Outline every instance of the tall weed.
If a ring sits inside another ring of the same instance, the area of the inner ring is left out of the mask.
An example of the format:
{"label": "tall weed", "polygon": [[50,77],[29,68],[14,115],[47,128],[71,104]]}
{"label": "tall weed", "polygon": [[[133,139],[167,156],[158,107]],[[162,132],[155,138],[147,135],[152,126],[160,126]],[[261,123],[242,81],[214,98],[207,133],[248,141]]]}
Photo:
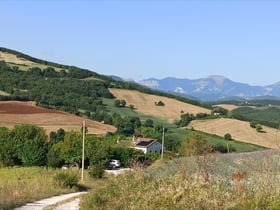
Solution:
{"label": "tall weed", "polygon": [[139,170],[114,177],[109,177],[101,186],[97,186],[94,192],[88,195],[82,202],[82,209],[133,209],[143,209],[147,210],[158,209],[223,209],[280,209],[280,165],[279,160],[280,154],[278,151],[268,152],[266,153],[238,154],[229,156],[221,155],[177,159],[158,168],[154,167],[145,171]]}

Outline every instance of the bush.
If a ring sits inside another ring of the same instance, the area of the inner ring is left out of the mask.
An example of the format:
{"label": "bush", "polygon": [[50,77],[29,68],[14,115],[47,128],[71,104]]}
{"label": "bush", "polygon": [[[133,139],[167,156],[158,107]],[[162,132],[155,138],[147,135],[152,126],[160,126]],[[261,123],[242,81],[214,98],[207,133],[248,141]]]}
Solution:
{"label": "bush", "polygon": [[78,174],[73,171],[60,171],[54,176],[54,180],[55,184],[56,184],[61,187],[65,187],[72,188],[72,187],[77,185],[78,181]]}
{"label": "bush", "polygon": [[256,131],[258,132],[262,132],[263,130],[262,126],[259,124],[257,124],[256,127]]}
{"label": "bush", "polygon": [[92,165],[91,169],[89,171],[90,176],[94,178],[102,178],[104,174],[104,170],[105,168],[104,164],[100,163],[99,163]]}
{"label": "bush", "polygon": [[154,105],[159,106],[165,106],[165,104],[161,101],[159,101],[154,103],[156,104]]}
{"label": "bush", "polygon": [[217,151],[221,152],[222,153],[234,152],[237,150],[232,146],[231,145],[227,146],[222,144],[218,144],[214,146],[214,150]]}
{"label": "bush", "polygon": [[182,142],[179,152],[182,156],[202,156],[212,152],[213,148],[212,144],[207,140],[205,136],[202,135],[197,133],[194,133],[187,138],[187,139]]}
{"label": "bush", "polygon": [[228,133],[224,135],[224,139],[227,140],[231,140],[232,139],[231,134]]}
{"label": "bush", "polygon": [[257,124],[257,122],[253,121],[250,122],[250,127],[252,128],[256,128]]}

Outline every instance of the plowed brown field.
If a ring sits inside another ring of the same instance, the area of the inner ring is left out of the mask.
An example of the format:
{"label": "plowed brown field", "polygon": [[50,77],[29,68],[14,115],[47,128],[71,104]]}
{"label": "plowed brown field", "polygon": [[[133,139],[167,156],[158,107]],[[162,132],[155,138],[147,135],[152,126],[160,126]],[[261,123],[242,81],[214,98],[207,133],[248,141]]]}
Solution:
{"label": "plowed brown field", "polygon": [[[172,122],[176,119],[180,119],[181,112],[194,114],[201,113],[210,113],[210,110],[197,106],[186,103],[173,99],[161,96],[152,95],[143,93],[136,91],[131,90],[115,89],[110,89],[110,91],[116,98],[121,100],[125,100],[128,107],[130,104],[135,106],[135,110],[146,114],[156,116],[160,118],[165,119]],[[161,101],[166,105],[162,106],[155,106],[155,102],[159,102],[157,101]]]}
{"label": "plowed brown field", "polygon": [[[17,124],[32,124],[37,125],[44,128],[48,134],[50,131],[57,131],[60,127],[67,131],[73,130],[78,132],[81,128],[82,122],[85,118],[77,116],[65,112],[34,106],[36,105],[32,102],[4,101],[6,102],[0,102],[0,126],[10,127],[10,128]],[[117,129],[110,125],[102,124],[102,123],[86,119],[86,125],[88,129],[88,133],[93,134],[97,134],[102,135],[108,132],[113,132]]]}
{"label": "plowed brown field", "polygon": [[188,127],[192,127],[196,130],[199,130],[208,133],[215,134],[223,137],[226,133],[230,133],[233,139],[258,145],[270,148],[280,148],[280,131],[276,129],[270,128],[262,125],[264,132],[258,132],[254,129],[250,127],[250,123],[238,120],[232,119],[222,118],[211,120],[195,120],[190,123]]}

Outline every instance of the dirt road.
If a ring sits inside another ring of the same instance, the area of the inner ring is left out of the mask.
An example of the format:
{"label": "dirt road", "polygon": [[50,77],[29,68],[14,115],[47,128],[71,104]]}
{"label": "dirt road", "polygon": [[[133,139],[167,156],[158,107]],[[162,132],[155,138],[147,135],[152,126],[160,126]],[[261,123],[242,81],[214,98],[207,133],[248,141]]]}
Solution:
{"label": "dirt road", "polygon": [[17,208],[14,209],[17,210],[42,210],[47,207],[54,205],[65,200],[67,200],[73,198],[73,200],[70,201],[62,204],[52,209],[59,210],[75,210],[79,209],[79,203],[80,199],[78,198],[74,199],[75,197],[78,197],[87,192],[75,192],[77,193],[63,194],[65,195],[56,196],[38,201],[37,201],[33,203],[29,203],[24,206]]}

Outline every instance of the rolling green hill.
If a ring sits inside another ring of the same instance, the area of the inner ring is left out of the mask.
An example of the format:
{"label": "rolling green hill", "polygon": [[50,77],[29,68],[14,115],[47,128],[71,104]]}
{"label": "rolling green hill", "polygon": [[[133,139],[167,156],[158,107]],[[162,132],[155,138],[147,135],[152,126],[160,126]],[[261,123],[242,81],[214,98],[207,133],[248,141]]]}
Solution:
{"label": "rolling green hill", "polygon": [[[73,114],[86,116],[87,118],[108,124],[114,125],[118,131],[126,135],[132,135],[137,125],[134,123],[139,119],[144,125],[147,120],[153,120],[155,128],[164,126],[169,128],[170,139],[178,138],[180,141],[185,138],[189,131],[185,130],[178,130],[173,121],[180,119],[181,114],[186,113],[197,114],[201,112],[210,113],[211,106],[203,104],[199,102],[146,88],[135,83],[116,80],[108,76],[98,74],[98,73],[72,66],[63,65],[35,58],[19,52],[5,48],[0,48],[0,100],[35,101],[38,106],[65,111]],[[132,109],[128,108],[118,108],[113,105],[116,98],[128,100]],[[154,106],[159,101],[164,102],[165,106]],[[224,144],[223,138],[217,137],[217,142]],[[162,134],[158,133],[154,137],[160,138]],[[127,90],[121,92],[116,90]],[[171,149],[175,145],[170,145]]]}

